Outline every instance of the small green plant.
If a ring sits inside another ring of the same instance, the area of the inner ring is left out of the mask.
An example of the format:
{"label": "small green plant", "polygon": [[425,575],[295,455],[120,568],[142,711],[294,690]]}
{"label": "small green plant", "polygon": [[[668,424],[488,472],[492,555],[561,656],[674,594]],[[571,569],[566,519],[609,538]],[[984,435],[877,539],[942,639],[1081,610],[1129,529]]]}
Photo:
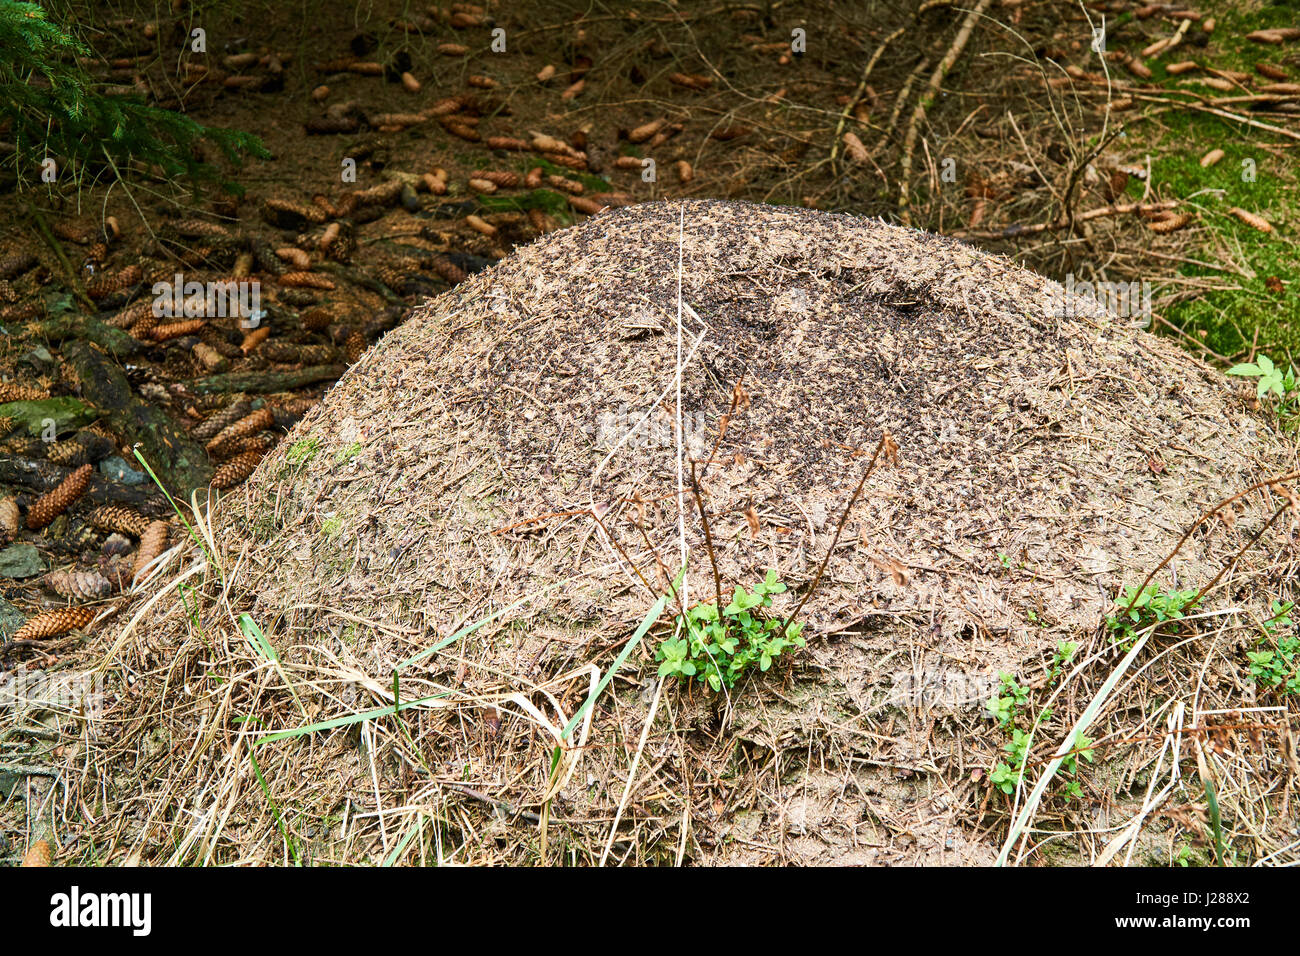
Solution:
{"label": "small green plant", "polygon": [[335,536],[340,532],[342,523],[338,517],[328,517],[321,522],[320,529],[321,535],[326,538],[331,538]]}
{"label": "small green plant", "polygon": [[1293,602],[1282,602],[1274,600],[1271,604],[1272,615],[1263,625],[1267,636],[1261,640],[1256,650],[1246,652],[1250,662],[1249,673],[1256,685],[1265,689],[1277,689],[1280,693],[1300,695],[1300,641],[1290,614],[1294,606]]}
{"label": "small green plant", "polygon": [[1293,365],[1285,372],[1266,355],[1260,354],[1254,363],[1244,363],[1236,365],[1228,370],[1227,375],[1249,377],[1257,379],[1257,397],[1262,399],[1271,392],[1280,399],[1286,399],[1296,389],[1296,371]]}
{"label": "small green plant", "polygon": [[1260,354],[1253,363],[1244,363],[1236,365],[1229,369],[1226,374],[1256,379],[1257,398],[1262,401],[1269,395],[1275,396],[1276,410],[1280,418],[1294,418],[1300,411],[1300,395],[1297,391],[1297,373],[1293,364],[1285,372],[1266,355]]}
{"label": "small green plant", "polygon": [[1116,600],[1117,613],[1107,617],[1107,626],[1113,641],[1125,647],[1131,646],[1137,632],[1151,625],[1181,619],[1186,611],[1191,609],[1198,594],[1197,590],[1166,590],[1151,582],[1139,594],[1136,586],[1127,587],[1122,596]]}
{"label": "small green plant", "polygon": [[674,635],[662,641],[656,651],[660,677],[675,675],[686,681],[693,679],[718,692],[724,686],[731,688],[754,665],[764,673],[787,648],[794,646],[803,647],[802,624],[763,616],[761,612],[772,605],[771,595],[785,592],[787,586],[779,581],[774,571],[769,570],[765,579],[750,591],[737,586],[730,602],[720,612],[717,602],[698,604],[688,610],[684,618],[678,614]]}
{"label": "small green plant", "polygon": [[[1046,707],[1030,720],[1030,729],[1026,730],[1017,725],[1029,703],[1029,690],[1018,683],[1011,674],[999,673],[1000,693],[987,702],[986,709],[1008,735],[1010,740],[1000,748],[1006,755],[1005,759],[999,760],[989,774],[990,782],[1008,795],[1014,793],[1025,771],[1033,731],[1052,717],[1052,708]],[[1090,739],[1080,733],[1072,742],[1069,754],[1063,758],[1059,771],[1070,777],[1076,776],[1078,759],[1081,755],[1088,762],[1094,761]],[[1072,661],[1078,649],[1077,642],[1059,642],[1050,666],[1046,686],[1049,691],[1056,683],[1065,667]],[[1067,780],[1064,793],[1076,799],[1083,795],[1077,780]]]}

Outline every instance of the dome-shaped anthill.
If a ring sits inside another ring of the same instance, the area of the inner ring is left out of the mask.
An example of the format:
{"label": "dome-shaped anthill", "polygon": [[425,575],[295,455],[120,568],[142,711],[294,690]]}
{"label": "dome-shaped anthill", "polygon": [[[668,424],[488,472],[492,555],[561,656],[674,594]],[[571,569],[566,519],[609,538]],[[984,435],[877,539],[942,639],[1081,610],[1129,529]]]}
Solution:
{"label": "dome-shaped anthill", "polygon": [[[1098,628],[1121,586],[1139,583],[1208,507],[1284,467],[1284,451],[1221,375],[1126,321],[1062,302],[1061,286],[956,241],[840,214],[722,202],[635,205],[544,238],[424,306],[365,355],[238,492],[217,509],[214,537],[228,567],[228,599],[266,630],[299,691],[264,728],[292,728],[382,706],[386,700],[424,698],[408,737],[383,723],[379,764],[345,740],[350,723],[263,746],[311,769],[277,784],[318,809],[350,796],[358,812],[397,811],[407,826],[413,801],[491,811],[491,799],[540,815],[553,739],[615,659],[688,553],[687,592],[692,602],[776,575],[790,586],[773,611],[788,614],[812,583],[870,457],[886,433],[898,452],[878,462],[849,513],[825,572],[801,613],[809,647],[723,698],[666,684],[653,733],[639,741],[653,694],[653,644],[672,621],[671,606],[600,698],[547,812],[598,852],[621,805],[623,851],[676,853],[685,806],[692,859],[991,860],[995,841],[981,833],[978,773],[997,759],[998,735],[982,711],[1001,671],[1035,677],[1060,639],[1104,643]],[[1266,488],[1237,502],[1234,520],[1207,522],[1157,579],[1162,586],[1199,588],[1257,531],[1273,498]],[[464,819],[430,812],[463,842],[474,843]],[[1267,536],[1233,573],[1267,563]],[[623,797],[630,762],[639,751],[637,784]],[[449,643],[453,633],[500,611],[498,617]],[[690,477],[693,460],[710,542]]]}

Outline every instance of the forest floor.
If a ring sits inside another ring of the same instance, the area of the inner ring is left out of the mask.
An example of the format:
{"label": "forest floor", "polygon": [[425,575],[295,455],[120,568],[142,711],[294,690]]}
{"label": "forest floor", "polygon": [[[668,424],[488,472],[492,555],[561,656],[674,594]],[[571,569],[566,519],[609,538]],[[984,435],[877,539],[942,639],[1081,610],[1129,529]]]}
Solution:
{"label": "forest floor", "polygon": [[[165,179],[149,168],[68,168],[50,185],[23,168],[0,212],[0,417],[10,425],[0,450],[0,482],[25,510],[53,489],[67,510],[39,529],[0,526],[0,633],[12,638],[26,619],[69,606],[104,607],[177,527],[146,529],[174,513],[131,448],[141,449],[171,491],[234,486],[359,355],[427,295],[437,295],[536,237],[612,206],[663,198],[722,197],[872,215],[964,238],[1060,280],[1149,288],[1152,327],[1221,368],[1265,354],[1284,366],[1300,346],[1300,291],[1295,227],[1300,201],[1300,38],[1251,32],[1294,26],[1295,2],[1155,5],[1117,0],[1072,7],[1027,0],[857,10],[829,4],[647,3],[612,9],[576,3],[421,6],[390,2],[361,11],[327,4],[307,17],[272,3],[231,3],[209,12],[99,7],[78,21],[95,54],[86,64],[106,84],[212,125],[256,133],[274,158],[221,166],[239,192]],[[148,313],[155,286],[180,274],[185,282],[259,282],[262,315],[161,322]],[[0,649],[0,668],[49,666],[90,639],[70,617],[49,637],[12,640]],[[0,772],[0,799],[19,781]],[[126,373],[114,378],[105,351]]]}

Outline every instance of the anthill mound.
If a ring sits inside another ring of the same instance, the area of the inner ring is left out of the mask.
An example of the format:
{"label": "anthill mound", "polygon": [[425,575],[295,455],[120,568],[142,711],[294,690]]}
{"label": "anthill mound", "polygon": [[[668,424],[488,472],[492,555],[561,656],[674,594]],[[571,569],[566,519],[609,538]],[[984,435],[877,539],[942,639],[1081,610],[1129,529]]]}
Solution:
{"label": "anthill mound", "polygon": [[[1139,583],[1209,506],[1285,467],[1285,452],[1224,379],[1167,343],[1091,309],[1052,310],[1061,286],[955,241],[850,216],[719,201],[632,206],[547,237],[426,305],[362,358],[237,494],[218,508],[213,535],[226,575],[221,599],[262,627],[286,673],[256,658],[257,689],[207,688],[206,721],[256,714],[234,739],[343,718],[342,723],[261,745],[256,754],[287,837],[251,776],[168,825],[189,834],[185,852],[211,859],[274,859],[296,845],[325,858],[578,859],[642,860],[860,862],[991,862],[1005,830],[1006,800],[983,779],[1006,739],[982,712],[1001,671],[1038,678],[1059,640],[1082,641],[1104,669],[1116,660],[1099,626],[1122,585]],[[714,562],[725,593],[775,573],[791,586],[772,610],[788,614],[810,586],[872,452],[887,432],[899,451],[872,471],[802,616],[809,647],[723,696],[667,682],[656,697],[653,645],[672,627],[671,605],[568,741],[548,804],[553,736],[579,708],[688,554],[688,599],[714,598]],[[1189,538],[1158,582],[1197,589],[1247,543],[1279,500],[1265,487]],[[212,652],[183,610],[159,601],[135,645],[144,662],[200,676]],[[1117,790],[1142,783],[1081,775],[1093,803],[1074,804],[1092,826],[1123,822]],[[1225,580],[1245,594],[1280,525],[1249,548]],[[391,704],[394,696],[420,705],[358,724],[355,715]],[[1091,700],[1085,672],[1066,696],[1079,711]],[[1202,664],[1189,658],[1184,672],[1169,664],[1171,693]],[[712,543],[690,487],[693,460]],[[486,625],[448,642],[453,633],[498,612]]]}

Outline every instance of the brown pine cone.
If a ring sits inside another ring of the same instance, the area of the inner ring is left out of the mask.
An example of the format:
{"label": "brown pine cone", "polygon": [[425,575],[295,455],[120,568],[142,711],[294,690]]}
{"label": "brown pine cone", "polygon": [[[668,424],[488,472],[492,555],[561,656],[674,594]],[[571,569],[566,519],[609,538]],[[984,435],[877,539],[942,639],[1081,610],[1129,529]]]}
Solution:
{"label": "brown pine cone", "polygon": [[283,274],[285,267],[272,244],[262,238],[255,238],[249,241],[249,247],[259,271],[276,276]]}
{"label": "brown pine cone", "polygon": [[227,426],[207,444],[207,449],[210,453],[215,448],[228,443],[232,440],[255,434],[274,425],[274,414],[271,406],[264,406],[259,409]]}
{"label": "brown pine cone", "polygon": [[276,438],[270,434],[264,433],[245,437],[229,439],[214,446],[209,452],[211,458],[217,461],[228,460],[239,455],[252,452],[262,457],[276,445]]}
{"label": "brown pine cone", "polygon": [[329,291],[335,289],[335,284],[325,276],[307,272],[287,272],[279,277],[280,285],[303,288],[314,288]]}
{"label": "brown pine cone", "polygon": [[497,150],[524,151],[531,149],[530,145],[527,141],[511,137],[501,136],[493,136],[487,138],[485,142],[488,148]]}
{"label": "brown pine cone", "polygon": [[263,455],[257,452],[245,452],[229,460],[216,469],[211,482],[212,486],[218,489],[228,489],[244,481],[255,470]]}
{"label": "brown pine cone", "polygon": [[365,337],[360,330],[354,329],[348,335],[345,344],[345,356],[347,364],[355,364],[365,352],[368,346]]}
{"label": "brown pine cone", "polygon": [[104,598],[111,594],[114,589],[110,581],[95,570],[67,570],[49,573],[44,580],[49,588],[62,597],[72,600],[85,602]]}
{"label": "brown pine cone", "polygon": [[51,231],[57,238],[83,245],[91,241],[95,230],[83,224],[65,220],[52,222],[50,227]]}
{"label": "brown pine cone", "polygon": [[197,219],[185,219],[171,223],[169,229],[177,235],[187,238],[229,238],[231,235],[230,231],[221,225]]}
{"label": "brown pine cone", "polygon": [[245,336],[239,347],[243,355],[247,356],[257,349],[259,345],[267,339],[270,335],[270,328],[267,326],[261,326],[249,331]]}
{"label": "brown pine cone", "polygon": [[215,349],[201,341],[193,344],[191,351],[194,357],[208,372],[222,372],[229,368],[229,360]]}
{"label": "brown pine cone", "polygon": [[26,524],[29,530],[40,530],[47,526],[77,500],[85,492],[94,468],[89,464],[84,464],[70,474],[53,490],[39,498],[29,507]]}
{"label": "brown pine cone", "polygon": [[153,317],[153,299],[136,303],[126,308],[114,316],[106,320],[106,324],[119,329],[127,329],[146,318]]}
{"label": "brown pine cone", "polygon": [[87,250],[84,261],[96,267],[101,266],[107,255],[107,247],[105,243],[98,241],[91,244]]}
{"label": "brown pine cone", "polygon": [[86,518],[92,526],[102,531],[116,532],[139,538],[150,523],[152,519],[129,508],[120,506],[107,505],[94,508]]}
{"label": "brown pine cone", "polygon": [[11,304],[18,301],[19,295],[17,291],[9,281],[0,279],[0,303]]}
{"label": "brown pine cone", "polygon": [[480,134],[472,127],[459,122],[454,122],[449,121],[443,121],[442,125],[446,132],[456,137],[469,142],[479,142],[481,138]]}
{"label": "brown pine cone", "polygon": [[586,170],[588,166],[586,159],[581,157],[558,153],[543,153],[542,155],[551,162],[556,165],[576,170]]}
{"label": "brown pine cone", "polygon": [[336,349],[328,344],[311,344],[297,347],[297,360],[307,366],[328,364],[335,361],[337,357]]}
{"label": "brown pine cone", "polygon": [[241,398],[234,401],[227,407],[215,413],[207,419],[196,426],[191,432],[193,438],[203,441],[210,440],[231,424],[247,416],[251,411],[251,403],[246,399]]}
{"label": "brown pine cone", "polygon": [[11,636],[12,641],[39,640],[55,637],[77,628],[85,627],[94,619],[95,611],[87,607],[68,607],[44,611],[31,618]]}
{"label": "brown pine cone", "polygon": [[21,522],[19,509],[14,497],[5,497],[0,500],[0,543],[7,543],[15,538],[19,531]]}
{"label": "brown pine cone", "polygon": [[183,321],[173,322],[157,325],[146,332],[148,338],[155,342],[161,342],[187,335],[196,334],[205,324],[205,319],[193,319]]}
{"label": "brown pine cone", "polygon": [[0,278],[7,279],[12,279],[28,271],[37,265],[39,261],[35,255],[25,250],[19,250],[0,257]]}
{"label": "brown pine cone", "polygon": [[167,543],[169,531],[168,522],[160,520],[154,520],[148,525],[140,536],[140,542],[133,568],[132,577],[138,576],[145,567],[165,550]]}
{"label": "brown pine cone", "polygon": [[309,331],[321,331],[328,327],[336,318],[334,310],[328,307],[315,307],[301,313],[300,320],[303,328]]}
{"label": "brown pine cone", "polygon": [[15,322],[38,318],[44,314],[45,308],[43,301],[39,300],[32,300],[25,302],[17,303],[0,308],[0,321]]}
{"label": "brown pine cone", "polygon": [[280,199],[268,199],[262,205],[261,212],[264,219],[278,228],[293,229],[301,229],[306,223],[319,224],[324,223],[327,218],[326,212],[317,206]]}
{"label": "brown pine cone", "polygon": [[49,397],[49,390],[12,383],[0,383],[0,404],[19,401],[32,401],[41,400]]}
{"label": "brown pine cone", "polygon": [[40,439],[21,433],[0,442],[0,453],[17,458],[33,459],[41,457],[45,450],[45,444]]}
{"label": "brown pine cone", "polygon": [[353,193],[354,200],[360,206],[378,205],[382,206],[394,203],[400,195],[403,183],[399,180],[393,179]]}
{"label": "brown pine cone", "polygon": [[513,188],[519,185],[521,179],[517,173],[509,171],[484,171],[480,170],[474,174],[475,178],[492,182],[497,186],[503,188]]}
{"label": "brown pine cone", "polygon": [[430,269],[450,284],[455,285],[464,281],[467,277],[465,271],[443,256],[436,256],[430,263]]}
{"label": "brown pine cone", "polygon": [[67,467],[78,467],[89,462],[89,450],[85,444],[75,439],[69,439],[63,441],[51,443],[46,447],[46,458],[55,463]]}
{"label": "brown pine cone", "polygon": [[544,234],[550,231],[554,228],[549,218],[543,210],[536,208],[528,210],[527,215],[529,222],[538,233]]}
{"label": "brown pine cone", "polygon": [[34,842],[24,855],[21,863],[21,867],[38,867],[47,868],[52,865],[52,854],[50,845],[47,840],[39,840]]}
{"label": "brown pine cone", "polygon": [[17,424],[17,419],[12,416],[0,416],[0,437],[8,436],[14,429]]}
{"label": "brown pine cone", "polygon": [[97,301],[136,284],[143,278],[143,271],[138,264],[133,264],[111,275],[100,275],[86,284],[87,295],[93,300]]}

